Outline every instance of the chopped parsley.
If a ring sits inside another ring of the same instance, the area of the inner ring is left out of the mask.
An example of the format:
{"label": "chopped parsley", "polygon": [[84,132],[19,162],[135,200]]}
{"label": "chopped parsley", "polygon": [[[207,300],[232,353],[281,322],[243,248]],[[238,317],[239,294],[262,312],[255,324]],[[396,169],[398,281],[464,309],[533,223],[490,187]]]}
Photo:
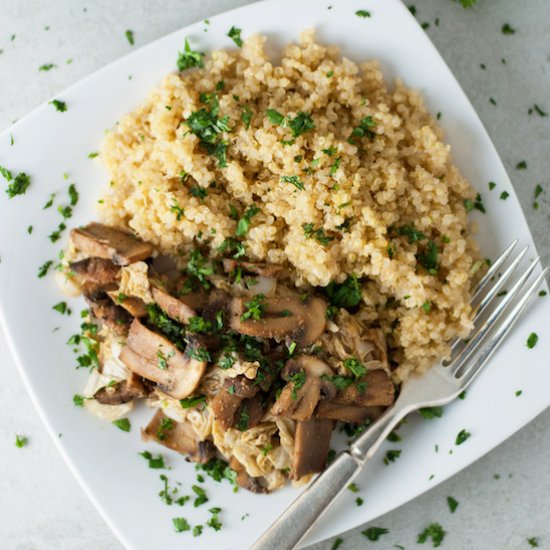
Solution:
{"label": "chopped parsley", "polygon": [[530,537],[528,538],[527,539],[527,543],[533,548],[539,547],[538,537]]}
{"label": "chopped parsley", "polygon": [[375,527],[371,527],[367,529],[360,532],[370,541],[378,541],[381,536],[389,533],[389,530],[387,528]]}
{"label": "chopped parsley", "polygon": [[359,489],[356,483],[350,483],[347,487],[347,489],[353,493],[355,493],[359,492]]}
{"label": "chopped parsley", "polygon": [[293,185],[298,189],[300,190],[304,190],[305,188],[304,184],[300,179],[298,176],[282,176],[281,179],[282,182],[289,183]]}
{"label": "chopped parsley", "polygon": [[134,44],[134,34],[132,30],[126,30],[125,32],[125,36],[131,46],[135,45]]}
{"label": "chopped parsley", "polygon": [[345,540],[340,537],[337,537],[334,541],[332,545],[330,550],[338,550],[338,549],[344,541]]}
{"label": "chopped parsley", "polygon": [[148,467],[152,469],[165,469],[166,467],[164,461],[164,457],[160,454],[154,455],[148,451],[144,451],[138,454],[148,461]]}
{"label": "chopped parsley", "polygon": [[300,371],[290,376],[289,381],[293,384],[292,391],[292,398],[295,400],[297,397],[297,391],[305,384],[306,380],[306,375],[304,371]]}
{"label": "chopped parsley", "polygon": [[448,496],[447,499],[447,503],[449,507],[451,513],[454,513],[457,508],[459,504],[459,502],[451,496]]}
{"label": "chopped parsley", "polygon": [[201,525],[197,525],[193,528],[192,533],[194,537],[196,537],[201,535],[203,530],[203,526]]}
{"label": "chopped parsley", "polygon": [[190,128],[190,132],[199,137],[201,145],[207,153],[213,156],[217,159],[219,167],[227,167],[227,161],[226,153],[228,144],[219,136],[223,132],[230,132],[229,121],[229,116],[218,117],[219,111],[219,105],[218,98],[214,95],[211,96],[204,94],[202,100],[209,105],[209,109],[202,108],[192,114],[185,120],[185,124]]}
{"label": "chopped parsley", "polygon": [[414,223],[409,225],[405,225],[397,229],[397,233],[401,236],[406,236],[408,239],[408,243],[411,244],[415,243],[415,242],[423,240],[427,238],[425,234],[419,230],[414,227]]}
{"label": "chopped parsley", "polygon": [[86,398],[81,395],[77,394],[74,394],[73,397],[73,402],[74,406],[81,407],[83,407],[84,403],[84,401]]}
{"label": "chopped parsley", "polygon": [[221,508],[217,507],[213,507],[208,510],[212,515],[212,517],[205,523],[210,527],[212,527],[215,531],[219,531],[221,529],[222,525],[222,524],[219,520],[219,513],[221,512]]}
{"label": "chopped parsley", "polygon": [[67,111],[67,107],[66,102],[59,100],[55,99],[49,102],[52,104],[58,112],[65,112]]}
{"label": "chopped parsley", "polygon": [[177,65],[179,71],[183,71],[193,67],[197,67],[202,68],[204,65],[203,61],[204,53],[199,52],[192,50],[187,37],[185,40],[184,51],[178,52]]}
{"label": "chopped parsley", "polygon": [[185,211],[175,199],[173,199],[173,201],[171,205],[170,206],[170,211],[174,213],[176,216],[176,220],[179,221],[184,217]]}
{"label": "chopped parsley", "polygon": [[194,507],[197,507],[209,501],[205,491],[200,486],[194,485],[192,487],[193,492],[197,495],[197,496],[194,501]]}
{"label": "chopped parsley", "polygon": [[371,13],[369,11],[365,10],[359,10],[354,13],[359,17],[365,18],[369,18],[371,17]]}
{"label": "chopped parsley", "polygon": [[439,547],[443,541],[446,533],[442,527],[439,523],[433,523],[426,527],[423,532],[418,535],[417,542],[419,544],[424,544],[430,537],[432,542],[433,547]]}
{"label": "chopped parsley", "polygon": [[218,248],[218,251],[223,253],[228,252],[236,259],[241,257],[245,255],[246,251],[246,247],[245,243],[239,241],[231,237],[227,237],[223,242]]}
{"label": "chopped parsley", "polygon": [[295,138],[311,130],[315,129],[315,125],[311,116],[311,114],[303,112],[299,112],[294,119],[288,119],[288,125],[292,132],[293,137]]}
{"label": "chopped parsley", "polygon": [[500,199],[502,200],[506,200],[509,196],[509,193],[507,191],[503,191],[500,195]]}
{"label": "chopped parsley", "polygon": [[61,237],[61,233],[66,229],[66,226],[62,221],[58,226],[57,230],[53,231],[48,237],[52,243],[53,243],[57,242],[60,238]]}
{"label": "chopped parsley", "polygon": [[285,119],[284,115],[273,109],[269,109],[266,111],[266,115],[268,119],[272,124],[279,125],[283,125]]}
{"label": "chopped parsley", "polygon": [[260,212],[260,208],[253,206],[246,210],[242,216],[238,221],[236,230],[235,235],[238,237],[242,237],[247,234],[250,227],[251,220],[254,216]]}
{"label": "chopped parsley", "polygon": [[186,350],[187,355],[192,358],[198,361],[209,362],[211,361],[211,356],[207,349],[201,347],[193,348],[189,345]]}
{"label": "chopped parsley", "polygon": [[159,426],[158,427],[156,434],[159,440],[165,440],[168,432],[173,430],[175,426],[174,427],[174,422],[171,418],[163,417]]}
{"label": "chopped parsley", "polygon": [[344,360],[342,365],[347,369],[352,372],[355,377],[358,378],[365,375],[367,371],[366,367],[360,362],[356,358],[352,357]]}
{"label": "chopped parsley", "polygon": [[52,309],[53,309],[61,314],[65,314],[70,315],[71,311],[68,307],[66,302],[62,301],[53,306]]}
{"label": "chopped parsley", "polygon": [[115,420],[112,423],[121,430],[125,432],[130,432],[131,428],[131,424],[129,419],[127,418],[123,418]]}
{"label": "chopped parsley", "polygon": [[464,205],[467,213],[468,213],[474,209],[476,209],[482,212],[482,213],[486,213],[486,210],[483,203],[482,199],[481,194],[478,193],[475,198],[475,200],[469,199],[465,199],[464,201]]}
{"label": "chopped parsley", "polygon": [[489,190],[493,190],[496,186],[496,183],[491,181],[491,182],[488,183]]}
{"label": "chopped parsley", "polygon": [[524,160],[517,163],[516,168],[518,170],[522,170],[527,169],[527,162]]}
{"label": "chopped parsley", "polygon": [[186,409],[195,407],[200,404],[206,402],[206,396],[202,395],[198,395],[200,396],[193,396],[182,399],[179,401],[182,408]]}
{"label": "chopped parsley", "polygon": [[179,533],[191,530],[191,527],[186,519],[182,517],[172,518],[173,527],[174,525],[174,530]]}
{"label": "chopped parsley", "polygon": [[28,439],[26,436],[20,435],[16,435],[15,444],[15,445],[17,448],[21,448],[27,445],[28,443]]}
{"label": "chopped parsley", "polygon": [[22,172],[18,174],[14,177],[11,171],[4,167],[0,166],[0,173],[6,180],[8,184],[6,191],[10,199],[18,195],[24,195],[31,183],[31,178],[26,173]]}
{"label": "chopped parsley", "polygon": [[443,414],[443,408],[441,407],[435,406],[437,407],[427,407],[419,409],[419,412],[424,419],[429,419],[440,418]]}
{"label": "chopped parsley", "polygon": [[438,267],[438,258],[439,250],[435,242],[430,240],[428,244],[427,248],[424,252],[416,254],[416,258],[420,265],[424,268],[431,274],[436,274]]}
{"label": "chopped parsley", "polygon": [[52,260],[48,260],[43,264],[39,267],[38,274],[38,278],[42,278],[48,273],[49,269],[53,263],[53,261]]}
{"label": "chopped parsley", "polygon": [[502,33],[506,35],[508,35],[515,34],[516,30],[508,23],[506,23],[502,26],[501,31]]}
{"label": "chopped parsley", "polygon": [[246,129],[249,129],[253,115],[252,111],[248,105],[244,105],[242,108],[241,119],[244,124]]}
{"label": "chopped parsley", "polygon": [[304,235],[306,239],[313,238],[321,244],[325,246],[329,244],[335,238],[327,236],[322,228],[314,229],[314,223],[307,223],[302,225],[304,231]]}
{"label": "chopped parsley", "polygon": [[460,445],[466,441],[471,435],[472,434],[464,429],[462,429],[457,435],[455,442],[456,445]]}
{"label": "chopped parsley", "polygon": [[251,300],[245,303],[246,310],[241,314],[240,319],[242,323],[248,319],[258,320],[262,317],[264,310],[264,306],[265,294],[259,293],[254,296]]}
{"label": "chopped parsley", "polygon": [[348,309],[357,306],[360,302],[362,297],[361,290],[358,279],[355,275],[351,275],[342,283],[338,283],[332,282],[327,286],[326,291],[332,306],[340,308],[341,307]]}
{"label": "chopped parsley", "polygon": [[548,113],[547,113],[540,108],[537,104],[534,104],[532,108],[529,108],[528,113],[530,115],[534,112],[535,112],[541,117],[547,117],[548,115]]}
{"label": "chopped parsley", "polygon": [[207,197],[208,193],[207,189],[198,185],[196,185],[189,188],[189,192],[192,197],[198,198],[202,201]]}
{"label": "chopped parsley", "polygon": [[388,450],[383,460],[384,464],[388,466],[391,461],[393,463],[400,456],[402,451],[400,450]]}
{"label": "chopped parsley", "polygon": [[70,201],[70,206],[74,206],[78,203],[79,195],[74,184],[70,184],[68,189],[68,193]]}
{"label": "chopped parsley", "polygon": [[371,116],[367,116],[362,118],[358,126],[354,128],[348,140],[348,142],[352,144],[355,142],[353,138],[360,138],[367,137],[373,139],[376,135],[373,130],[376,126],[376,124]]}
{"label": "chopped parsley", "polygon": [[227,36],[233,40],[233,41],[239,48],[242,47],[243,43],[241,36],[242,29],[232,26],[230,30],[228,31]]}
{"label": "chopped parsley", "polygon": [[189,274],[195,276],[203,287],[207,290],[212,286],[205,278],[214,274],[214,268],[212,264],[207,262],[207,260],[197,248],[190,252],[190,257],[186,268]]}
{"label": "chopped parsley", "polygon": [[528,349],[533,349],[536,345],[538,341],[539,337],[536,333],[532,332],[529,336],[526,343]]}
{"label": "chopped parsley", "polygon": [[44,64],[39,67],[38,70],[44,72],[50,71],[52,69],[56,67],[56,65],[51,63],[47,63],[49,64]]}

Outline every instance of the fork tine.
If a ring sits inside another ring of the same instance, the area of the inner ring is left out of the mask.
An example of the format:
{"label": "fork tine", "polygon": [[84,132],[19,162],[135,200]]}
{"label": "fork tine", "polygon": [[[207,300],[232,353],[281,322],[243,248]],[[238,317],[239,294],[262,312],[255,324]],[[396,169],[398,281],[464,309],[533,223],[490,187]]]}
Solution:
{"label": "fork tine", "polygon": [[497,305],[484,322],[480,326],[475,329],[474,333],[470,338],[468,344],[453,358],[449,361],[449,367],[452,373],[456,374],[472,354],[478,347],[480,342],[491,328],[496,320],[518,294],[521,288],[528,279],[537,265],[540,258],[537,257],[521,276],[508,293]]}
{"label": "fork tine", "polygon": [[508,333],[525,309],[548,272],[549,268],[545,267],[542,272],[525,292],[519,301],[502,322],[490,339],[476,358],[465,370],[460,379],[463,383],[461,387],[465,388],[474,378],[488,361],[503,339]]}
{"label": "fork tine", "polygon": [[520,239],[516,239],[509,245],[493,263],[487,272],[477,284],[476,289],[472,298],[472,303],[474,303],[483,289],[491,279],[498,271],[502,265],[506,260]]}
{"label": "fork tine", "polygon": [[472,302],[473,307],[477,307],[476,314],[474,320],[479,317],[489,303],[502,287],[513,273],[527,252],[529,247],[525,246],[519,253],[515,259],[502,275],[497,279],[494,285],[492,285],[483,297],[479,292],[479,303]]}

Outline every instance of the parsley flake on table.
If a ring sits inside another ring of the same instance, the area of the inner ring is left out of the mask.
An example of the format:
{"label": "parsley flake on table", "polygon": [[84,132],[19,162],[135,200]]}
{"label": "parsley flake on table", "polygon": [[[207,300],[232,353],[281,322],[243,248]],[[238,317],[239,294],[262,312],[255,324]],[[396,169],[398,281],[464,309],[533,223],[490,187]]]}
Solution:
{"label": "parsley flake on table", "polygon": [[365,10],[359,10],[354,13],[359,17],[365,18],[369,18],[371,17],[371,13],[369,11]]}
{"label": "parsley flake on table", "polygon": [[131,424],[129,419],[127,418],[123,418],[115,420],[112,423],[121,430],[125,432],[129,432],[131,429]]}
{"label": "parsley flake on table", "polygon": [[451,513],[454,513],[457,508],[459,504],[459,502],[451,496],[448,496],[447,499],[447,503],[449,507]]}
{"label": "parsley flake on table", "polygon": [[242,29],[238,28],[239,27],[232,26],[230,30],[228,31],[227,36],[233,40],[233,41],[239,48],[242,47],[243,43],[241,36]]}
{"label": "parsley flake on table", "polygon": [[361,530],[361,534],[365,536],[368,540],[373,542],[378,541],[381,536],[389,533],[389,530],[387,528],[377,527],[374,526],[362,531]]}
{"label": "parsley flake on table", "polygon": [[501,31],[502,33],[506,35],[508,35],[515,34],[516,30],[508,23],[506,23],[502,26]]}
{"label": "parsley flake on table", "polygon": [[58,112],[65,112],[67,111],[67,107],[66,102],[59,100],[55,99],[49,102],[52,104]]}
{"label": "parsley flake on table", "polygon": [[533,349],[536,345],[538,341],[539,338],[537,334],[533,332],[529,335],[526,344],[529,349]]}
{"label": "parsley flake on table", "polygon": [[529,108],[528,110],[528,114],[530,115],[534,112],[538,114],[541,117],[547,117],[548,115],[548,113],[544,111],[536,104],[534,104],[533,107]]}
{"label": "parsley flake on table", "polygon": [[470,8],[474,6],[477,1],[478,0],[460,0],[461,5],[465,8]]}
{"label": "parsley flake on table", "polygon": [[134,44],[134,34],[132,30],[126,30],[125,32],[125,36],[130,45],[133,46]]}
{"label": "parsley flake on table", "polygon": [[186,37],[184,47],[184,51],[178,52],[177,65],[179,71],[183,71],[193,67],[197,67],[201,68],[204,67],[203,59],[204,53],[199,52],[192,50],[192,49],[187,38]]}
{"label": "parsley flake on table", "polygon": [[330,550],[336,550],[341,546],[344,541],[344,539],[337,537],[334,541],[332,545]]}
{"label": "parsley flake on table", "polygon": [[21,448],[27,445],[28,443],[28,439],[26,436],[20,435],[16,435],[15,445],[17,448]]}
{"label": "parsley flake on table", "polygon": [[528,538],[527,539],[527,543],[533,548],[539,547],[538,537],[530,537]]}
{"label": "parsley flake on table", "polygon": [[456,445],[460,445],[466,441],[471,435],[472,434],[464,429],[462,429],[457,435],[455,442]]}
{"label": "parsley flake on table", "polygon": [[433,523],[426,527],[423,532],[418,535],[417,542],[419,544],[424,544],[430,537],[432,542],[433,547],[439,547],[443,541],[446,533],[442,527],[439,523]]}
{"label": "parsley flake on table", "polygon": [[516,168],[518,170],[522,170],[527,169],[527,162],[524,160],[517,163]]}

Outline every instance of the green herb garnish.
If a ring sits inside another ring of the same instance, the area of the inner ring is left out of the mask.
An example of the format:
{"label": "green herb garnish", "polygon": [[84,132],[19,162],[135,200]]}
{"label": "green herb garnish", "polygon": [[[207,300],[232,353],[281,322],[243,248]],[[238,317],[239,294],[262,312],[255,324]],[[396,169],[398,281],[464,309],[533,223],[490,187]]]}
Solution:
{"label": "green herb garnish", "polygon": [[112,423],[121,430],[125,432],[129,432],[131,430],[131,426],[130,421],[128,418],[123,418],[115,420]]}
{"label": "green herb garnish", "polygon": [[183,52],[178,52],[177,65],[179,71],[183,71],[193,67],[197,67],[202,68],[204,65],[203,61],[204,53],[198,52],[191,49],[188,39],[186,38]]}
{"label": "green herb garnish", "polygon": [[232,39],[235,44],[240,48],[243,44],[243,40],[241,39],[241,35],[242,29],[232,26],[230,30],[228,31],[227,36]]}

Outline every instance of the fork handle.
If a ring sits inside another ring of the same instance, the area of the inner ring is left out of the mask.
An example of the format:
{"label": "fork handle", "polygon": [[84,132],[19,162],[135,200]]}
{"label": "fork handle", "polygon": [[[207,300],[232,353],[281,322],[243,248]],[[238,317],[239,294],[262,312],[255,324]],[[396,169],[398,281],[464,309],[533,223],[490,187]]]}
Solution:
{"label": "fork handle", "polygon": [[339,454],[331,465],[311,483],[303,492],[283,513],[249,550],[292,550],[313,526],[319,518],[328,508],[331,503],[348,485],[355,476],[362,468],[363,463],[346,451]]}

